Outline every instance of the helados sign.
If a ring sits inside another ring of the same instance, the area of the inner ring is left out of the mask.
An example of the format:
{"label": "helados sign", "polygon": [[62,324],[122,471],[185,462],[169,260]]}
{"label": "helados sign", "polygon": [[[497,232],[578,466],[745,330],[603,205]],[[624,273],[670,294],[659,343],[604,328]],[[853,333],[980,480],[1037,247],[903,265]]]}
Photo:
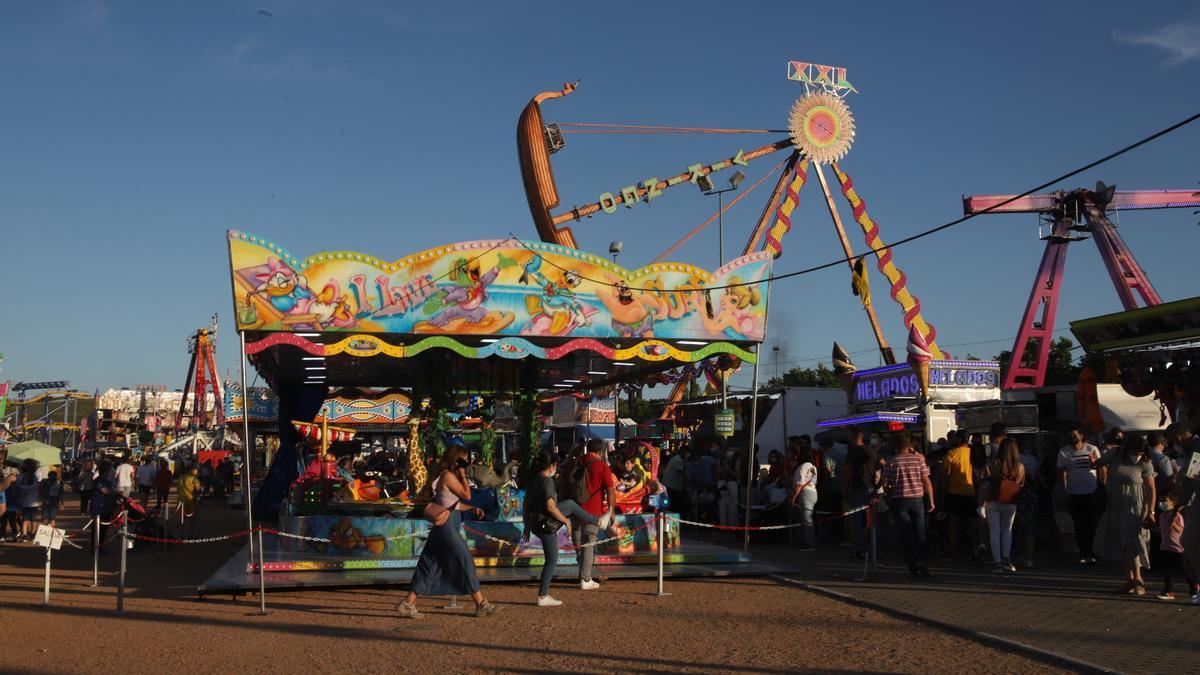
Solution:
{"label": "helados sign", "polygon": [[[856,403],[880,401],[895,397],[917,397],[921,391],[917,376],[908,364],[900,364],[876,369],[860,371],[855,374],[853,384]],[[998,362],[970,361],[947,361],[933,360],[930,365],[930,388],[977,388],[982,389],[998,387],[1000,378]]]}

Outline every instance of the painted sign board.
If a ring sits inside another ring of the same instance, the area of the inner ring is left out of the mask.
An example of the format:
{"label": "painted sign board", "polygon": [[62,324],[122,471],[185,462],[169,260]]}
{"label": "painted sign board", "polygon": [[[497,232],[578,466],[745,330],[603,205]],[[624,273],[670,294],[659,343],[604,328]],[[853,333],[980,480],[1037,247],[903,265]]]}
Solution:
{"label": "painted sign board", "polygon": [[438,247],[388,262],[370,255],[342,251],[299,257],[268,241],[239,231],[228,235],[236,319],[238,331],[337,332],[351,334],[397,334],[530,336],[752,342],[763,340],[772,254],[760,252],[737,258],[712,273],[681,263],[661,263],[629,271],[602,257],[555,245],[513,239],[465,242]]}

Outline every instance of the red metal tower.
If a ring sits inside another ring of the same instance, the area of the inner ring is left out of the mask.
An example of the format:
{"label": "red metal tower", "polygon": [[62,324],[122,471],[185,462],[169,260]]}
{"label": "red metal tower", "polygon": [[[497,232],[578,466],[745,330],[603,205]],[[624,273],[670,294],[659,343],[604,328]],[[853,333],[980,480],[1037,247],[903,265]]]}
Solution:
{"label": "red metal tower", "polygon": [[1044,195],[1031,195],[1015,199],[1010,195],[972,196],[963,198],[964,214],[991,213],[1044,213],[1051,223],[1050,233],[1044,237],[1046,247],[1002,383],[1002,389],[1041,387],[1044,382],[1063,278],[1068,243],[1092,236],[1125,310],[1138,309],[1138,296],[1145,307],[1163,302],[1106,214],[1110,211],[1191,207],[1200,206],[1200,196],[1193,190],[1116,191],[1114,187],[1098,183],[1095,191],[1081,189]]}
{"label": "red metal tower", "polygon": [[206,428],[208,424],[208,393],[212,394],[214,421],[215,426],[223,424],[223,407],[218,382],[215,361],[215,339],[217,331],[216,315],[214,314],[210,328],[201,328],[188,338],[189,351],[191,357],[175,428],[178,433],[186,410],[189,390],[193,395],[192,422],[197,430]]}

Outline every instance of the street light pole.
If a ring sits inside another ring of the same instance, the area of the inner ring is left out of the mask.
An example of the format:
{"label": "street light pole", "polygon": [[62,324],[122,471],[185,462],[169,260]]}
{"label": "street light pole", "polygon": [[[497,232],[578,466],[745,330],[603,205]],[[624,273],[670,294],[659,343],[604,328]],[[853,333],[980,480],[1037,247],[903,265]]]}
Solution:
{"label": "street light pole", "polygon": [[[719,190],[714,189],[710,178],[706,177],[701,178],[700,186],[705,196],[717,195],[719,204],[718,211],[718,242],[719,268],[725,264],[723,240],[723,193],[737,190],[746,175],[738,170],[728,181],[730,187]],[[727,377],[724,371],[721,371],[721,410],[727,410]]]}
{"label": "street light pole", "polygon": [[[723,250],[723,195],[727,190],[722,190],[717,192],[719,203],[718,217],[719,247],[719,267],[723,266],[725,261]],[[728,188],[729,191],[737,188]]]}

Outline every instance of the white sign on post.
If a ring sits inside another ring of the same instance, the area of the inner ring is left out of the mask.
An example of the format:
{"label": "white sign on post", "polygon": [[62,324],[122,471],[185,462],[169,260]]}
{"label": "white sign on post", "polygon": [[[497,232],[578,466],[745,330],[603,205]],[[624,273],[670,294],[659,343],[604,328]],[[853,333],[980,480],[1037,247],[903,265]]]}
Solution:
{"label": "white sign on post", "polygon": [[1188,465],[1185,470],[1185,476],[1191,479],[1200,478],[1200,451],[1194,451],[1191,455]]}
{"label": "white sign on post", "polygon": [[35,535],[34,542],[36,545],[49,548],[53,550],[60,550],[66,534],[65,530],[54,528],[44,524],[40,524]]}

